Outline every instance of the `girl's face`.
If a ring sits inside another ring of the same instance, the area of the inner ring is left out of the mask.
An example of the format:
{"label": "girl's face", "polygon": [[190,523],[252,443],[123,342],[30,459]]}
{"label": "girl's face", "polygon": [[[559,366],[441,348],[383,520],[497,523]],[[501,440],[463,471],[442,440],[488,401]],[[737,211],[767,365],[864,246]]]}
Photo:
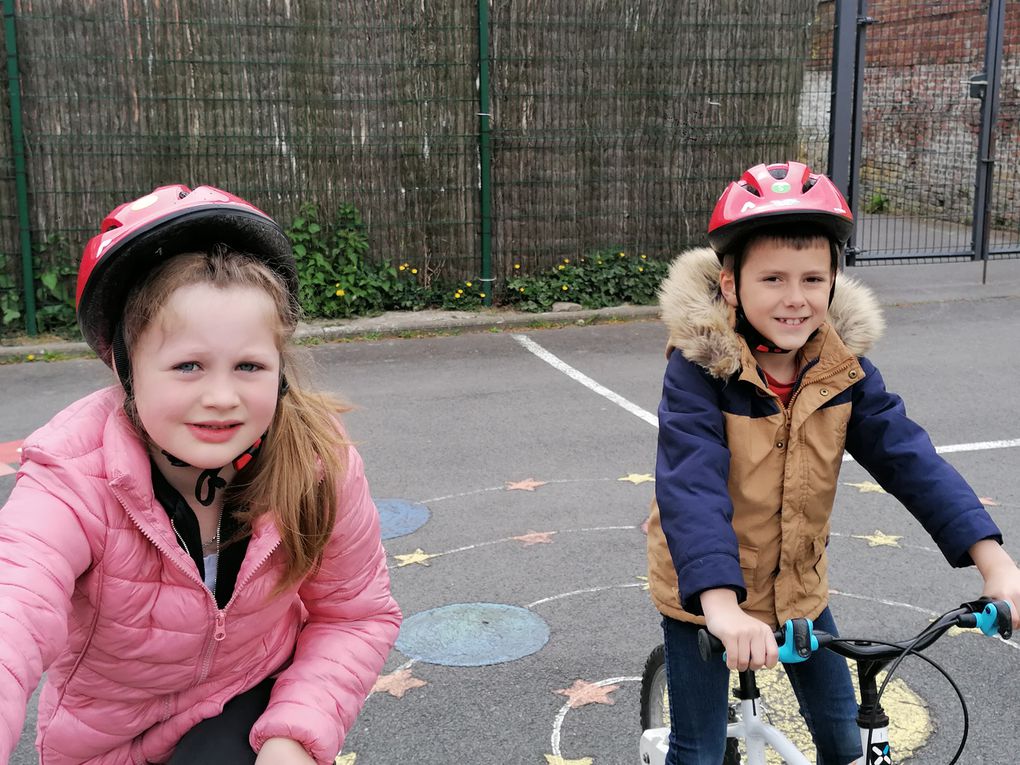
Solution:
{"label": "girl's face", "polygon": [[277,405],[280,373],[280,354],[277,344],[277,314],[271,298],[260,290],[244,287],[217,288],[206,284],[186,286],[174,292],[159,314],[140,335],[131,354],[133,387],[138,417],[151,440],[161,449],[197,468],[208,469],[223,467],[248,448],[268,429]]}
{"label": "girl's face", "polygon": [[[739,303],[748,321],[765,337],[781,348],[791,351],[800,349],[826,319],[832,278],[830,246],[826,240],[819,238],[806,247],[798,249],[777,239],[765,238],[753,243],[744,254],[740,275]],[[720,278],[720,284],[724,297],[731,306],[738,306],[733,273],[724,270]]]}

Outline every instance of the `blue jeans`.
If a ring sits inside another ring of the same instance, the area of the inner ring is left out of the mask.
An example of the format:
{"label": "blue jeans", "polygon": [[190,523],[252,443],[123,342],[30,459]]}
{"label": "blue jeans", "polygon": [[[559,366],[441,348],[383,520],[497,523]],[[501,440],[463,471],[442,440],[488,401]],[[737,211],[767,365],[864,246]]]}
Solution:
{"label": "blue jeans", "polygon": [[[705,662],[701,660],[697,642],[698,626],[664,617],[663,625],[670,712],[672,723],[666,765],[721,765],[724,755],[729,697],[729,671],[721,659]],[[806,722],[816,747],[818,765],[847,765],[862,756],[859,728],[856,723],[857,705],[846,661],[830,651],[822,650],[803,663],[783,665],[799,703],[799,710]],[[813,623],[818,629],[837,635],[834,621],[827,607]]]}

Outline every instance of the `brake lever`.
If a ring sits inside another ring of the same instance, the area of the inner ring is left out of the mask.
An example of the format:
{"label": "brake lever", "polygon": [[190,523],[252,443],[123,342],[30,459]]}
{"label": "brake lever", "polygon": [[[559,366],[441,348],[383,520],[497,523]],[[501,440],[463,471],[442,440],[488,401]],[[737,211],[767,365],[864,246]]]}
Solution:
{"label": "brake lever", "polygon": [[1007,641],[1013,635],[1012,624],[1012,617],[1009,604],[1001,600],[995,600],[985,597],[965,603],[960,606],[970,609],[974,614],[976,625],[985,635],[992,636],[997,634]]}

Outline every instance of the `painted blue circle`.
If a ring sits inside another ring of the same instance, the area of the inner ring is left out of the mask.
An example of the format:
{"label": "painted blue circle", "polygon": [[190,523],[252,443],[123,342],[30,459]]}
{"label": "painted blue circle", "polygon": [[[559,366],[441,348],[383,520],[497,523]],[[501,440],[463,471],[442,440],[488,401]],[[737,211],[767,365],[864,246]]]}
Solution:
{"label": "painted blue circle", "polygon": [[528,609],[504,604],[480,603],[458,603],[421,612],[404,619],[395,647],[402,653],[412,658],[434,664],[450,666],[483,666],[512,661],[534,653],[543,647],[549,638],[549,628],[543,619]]}
{"label": "painted blue circle", "polygon": [[410,534],[425,524],[430,519],[430,512],[427,506],[407,500],[392,498],[374,500],[380,516],[382,539],[386,540]]}

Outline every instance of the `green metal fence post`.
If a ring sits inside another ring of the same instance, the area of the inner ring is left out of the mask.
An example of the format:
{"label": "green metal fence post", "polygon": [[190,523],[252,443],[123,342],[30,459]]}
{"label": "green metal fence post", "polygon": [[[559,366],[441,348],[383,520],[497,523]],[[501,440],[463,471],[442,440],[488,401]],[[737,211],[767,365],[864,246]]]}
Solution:
{"label": "green metal fence post", "polygon": [[15,184],[18,213],[17,224],[19,235],[22,259],[23,288],[25,301],[26,331],[29,336],[37,334],[32,253],[29,221],[25,149],[21,109],[20,84],[16,42],[14,0],[3,0],[3,10],[6,48],[12,144],[14,156]]}
{"label": "green metal fence post", "polygon": [[480,176],[479,180],[480,198],[480,219],[481,281],[485,288],[484,305],[491,305],[495,279],[493,275],[492,262],[491,167],[489,72],[489,0],[478,0],[478,53],[479,75],[478,79],[479,127],[479,154]]}

